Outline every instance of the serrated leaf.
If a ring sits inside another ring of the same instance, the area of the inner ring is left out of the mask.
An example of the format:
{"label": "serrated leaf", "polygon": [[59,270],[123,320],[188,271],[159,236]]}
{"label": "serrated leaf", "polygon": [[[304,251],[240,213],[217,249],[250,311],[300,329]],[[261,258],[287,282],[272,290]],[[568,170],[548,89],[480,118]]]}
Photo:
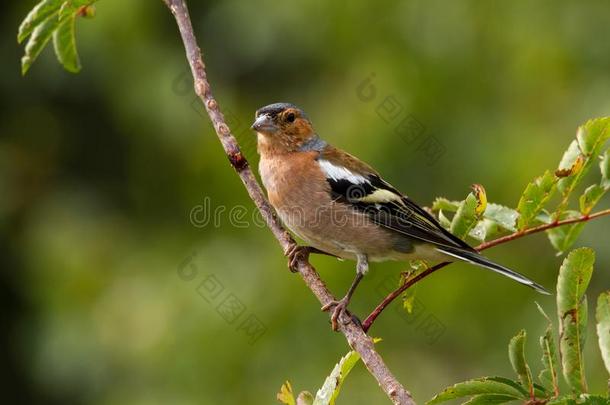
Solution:
{"label": "serrated leaf", "polygon": [[61,23],[58,28],[53,34],[53,40],[54,48],[58,61],[62,64],[64,68],[70,72],[75,73],[79,72],[81,68],[80,60],[76,49],[75,26],[76,16],[71,16]]}
{"label": "serrated leaf", "polygon": [[30,11],[21,24],[18,31],[17,40],[20,43],[24,41],[34,30],[38,26],[48,19],[57,14],[64,0],[44,0],[39,3]]}
{"label": "serrated leaf", "polygon": [[576,139],[570,145],[560,162],[558,170],[566,169],[570,168],[571,172],[567,177],[560,179],[558,186],[564,197],[562,206],[566,204],[568,198],[571,193],[582,180],[590,168],[594,160],[600,153],[605,143],[610,137],[610,118],[606,117],[590,120],[578,128]]}
{"label": "serrated leaf", "polygon": [[22,68],[22,74],[26,73],[49,41],[54,31],[59,25],[61,21],[56,13],[36,27],[26,45],[25,49],[25,53],[21,60]]}
{"label": "serrated leaf", "polygon": [[592,395],[586,394],[582,394],[576,399],[570,396],[563,396],[552,400],[546,403],[546,405],[609,405],[609,399],[601,396]]}
{"label": "serrated leaf", "polygon": [[[546,231],[548,238],[552,245],[558,252],[558,254],[563,254],[573,245],[584,227],[585,223],[583,222],[565,225],[553,228]],[[568,219],[577,218],[581,216],[579,212],[570,210],[562,213],[559,219],[563,220]]]}
{"label": "serrated leaf", "polygon": [[607,149],[601,157],[600,166],[600,170],[602,175],[602,179],[601,183],[602,187],[606,188],[610,188],[610,149]]}
{"label": "serrated leaf", "polygon": [[489,394],[504,395],[512,398],[513,400],[518,399],[526,399],[530,397],[525,390],[517,383],[510,380],[499,377],[485,377],[477,379],[471,380],[459,383],[447,388],[425,404],[432,405],[463,397]]}
{"label": "serrated leaf", "polygon": [[287,405],[296,405],[293,393],[292,387],[289,381],[285,381],[285,383],[281,385],[280,392],[276,395],[276,399],[281,403]]}
{"label": "serrated leaf", "polygon": [[587,388],[582,355],[586,332],[587,316],[587,304],[585,293],[591,278],[595,257],[594,250],[587,248],[580,248],[570,252],[560,268],[557,287],[557,299],[558,317],[560,321],[560,334],[559,347],[563,374],[566,381],[574,393],[579,394],[587,392]]}
{"label": "serrated leaf", "polygon": [[591,211],[603,196],[607,190],[603,187],[599,185],[590,185],[580,197],[579,200],[580,212],[585,215],[590,213]]}
{"label": "serrated leaf", "polygon": [[546,171],[542,176],[536,178],[533,182],[529,183],[519,200],[517,209],[519,216],[516,227],[520,230],[524,229],[534,223],[536,217],[542,210],[555,191],[556,185],[556,177],[550,171]]}
{"label": "serrated leaf", "polygon": [[595,156],[599,155],[604,144],[610,137],[610,117],[605,117],[601,118],[598,118],[587,121],[584,125],[580,126],[577,133],[577,138],[580,149],[584,154],[589,156],[593,155]]}
{"label": "serrated leaf", "polygon": [[548,402],[546,405],[576,405],[576,401],[573,398],[565,396],[566,397],[562,397],[554,399]]}
{"label": "serrated leaf", "polygon": [[519,217],[519,213],[515,210],[505,206],[498,204],[492,203],[488,203],[486,211],[485,209],[484,218],[494,221],[504,229],[512,232],[516,231],[516,222]]}
{"label": "serrated leaf", "polygon": [[540,372],[538,377],[540,381],[548,390],[553,392],[557,396],[559,392],[558,379],[558,374],[557,353],[552,331],[552,325],[550,321],[544,335],[540,337],[540,344],[543,354],[541,359],[544,368]]}
{"label": "serrated leaf", "polygon": [[360,355],[354,351],[350,351],[337,363],[325,381],[322,387],[317,392],[313,404],[316,405],[333,405],[339,394],[342,385],[345,379],[351,370],[360,359]]}
{"label": "serrated leaf", "polygon": [[573,140],[570,144],[568,148],[562,157],[558,167],[555,172],[555,175],[560,178],[565,178],[570,176],[575,175],[582,169],[585,161],[585,156],[579,147],[577,140]]}
{"label": "serrated leaf", "polygon": [[448,198],[441,197],[437,197],[433,203],[432,206],[432,210],[437,211],[443,210],[446,211],[451,212],[455,212],[459,208],[460,202],[461,201],[453,201],[446,199]]}
{"label": "serrated leaf", "polygon": [[474,228],[469,231],[469,236],[481,242],[483,242],[494,235],[499,233],[499,227],[498,223],[489,219],[485,218],[482,220],[478,221]]}
{"label": "serrated leaf", "polygon": [[98,0],[74,0],[50,1],[44,0],[35,7],[24,20],[19,30],[18,37],[19,43],[29,37],[21,62],[22,74],[25,75],[53,35],[56,56],[65,69],[72,72],[80,71],[80,64],[76,50],[74,30],[76,16],[89,17],[93,15],[91,7]]}
{"label": "serrated leaf", "polygon": [[521,383],[531,394],[534,391],[532,377],[530,369],[526,361],[524,352],[525,348],[526,334],[526,330],[521,330],[518,334],[511,339],[509,345],[509,357],[511,364]]}
{"label": "serrated leaf", "polygon": [[515,401],[515,398],[510,396],[497,394],[485,394],[483,395],[479,395],[475,396],[468,401],[463,403],[463,405],[491,405],[502,404],[508,402]]}
{"label": "serrated leaf", "polygon": [[469,193],[466,199],[461,202],[452,220],[450,230],[456,236],[460,238],[464,238],[476,224],[479,218],[476,213],[476,210],[479,203],[477,199],[473,193]]}
{"label": "serrated leaf", "polygon": [[610,291],[607,291],[600,294],[597,301],[596,314],[598,341],[603,361],[608,372],[610,373]]}
{"label": "serrated leaf", "polygon": [[582,170],[582,166],[584,162],[584,157],[581,151],[577,140],[573,140],[565,151],[559,164],[556,173],[560,173],[560,178],[558,186],[559,190],[564,194],[567,192],[575,177],[569,177],[577,174],[575,169],[578,168],[578,171]]}
{"label": "serrated leaf", "polygon": [[610,404],[610,400],[608,398],[596,395],[582,394],[584,395],[579,396],[578,400],[576,402],[577,404],[588,405],[608,405]]}

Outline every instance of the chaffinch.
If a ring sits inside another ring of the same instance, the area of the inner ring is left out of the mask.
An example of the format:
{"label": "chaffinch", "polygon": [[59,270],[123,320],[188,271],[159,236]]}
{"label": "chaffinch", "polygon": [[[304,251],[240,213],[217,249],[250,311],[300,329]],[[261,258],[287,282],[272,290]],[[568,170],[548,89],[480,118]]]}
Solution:
{"label": "chaffinch", "polygon": [[[306,114],[297,106],[287,103],[276,103],[257,109],[252,127],[257,133],[260,158],[259,171],[270,202],[281,220],[292,232],[305,241],[316,251],[356,261],[356,277],[344,298],[324,306],[323,310],[334,308],[331,318],[333,329],[337,329],[337,319],[346,308],[357,286],[367,271],[371,261],[422,259],[432,261],[447,261],[462,260],[494,271],[543,293],[548,293],[543,287],[522,275],[487,259],[462,240],[443,228],[434,217],[388,183],[370,166],[351,155],[330,145],[318,136]],[[298,256],[311,251],[311,247],[296,247],[289,252],[289,265],[293,271]]]}

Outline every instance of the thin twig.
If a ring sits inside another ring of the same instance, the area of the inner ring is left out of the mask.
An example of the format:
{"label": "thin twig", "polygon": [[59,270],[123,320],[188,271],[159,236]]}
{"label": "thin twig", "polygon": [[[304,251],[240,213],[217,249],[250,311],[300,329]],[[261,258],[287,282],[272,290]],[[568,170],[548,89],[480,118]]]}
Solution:
{"label": "thin twig", "polygon": [[[195,91],[203,102],[227,156],[231,164],[241,179],[250,197],[260,211],[268,226],[285,252],[296,243],[291,236],[287,233],[275,216],[238,145],[236,140],[226,123],[218,105],[210,90],[200,49],[197,44],[185,0],[163,0],[174,16],[180,32],[194,80]],[[385,364],[380,355],[376,352],[372,340],[350,317],[342,315],[339,330],[343,333],[352,349],[359,353],[364,364],[393,403],[411,405],[415,404],[410,394],[398,381]],[[333,301],[333,297],[315,270],[306,259],[299,259],[297,268],[305,283],[323,305]]]}
{"label": "thin twig", "polygon": [[[501,244],[518,239],[525,236],[570,224],[585,222],[610,214],[610,209],[606,209],[593,214],[583,215],[579,217],[557,221],[547,224],[545,224],[519,231],[481,244],[474,248],[478,251],[482,251]],[[364,331],[367,332],[377,318],[389,304],[411,286],[429,275],[451,263],[452,262],[442,262],[432,267],[428,268],[407,281],[390,293],[382,300],[362,323]]]}
{"label": "thin twig", "polygon": [[607,215],[610,215],[610,209],[606,209],[592,214],[584,215],[579,217],[567,219],[537,226],[520,231],[483,243],[475,248],[480,251],[493,247],[497,245],[511,241],[522,237],[528,235],[541,232],[546,230],[551,229],[565,225],[589,221],[593,219]]}

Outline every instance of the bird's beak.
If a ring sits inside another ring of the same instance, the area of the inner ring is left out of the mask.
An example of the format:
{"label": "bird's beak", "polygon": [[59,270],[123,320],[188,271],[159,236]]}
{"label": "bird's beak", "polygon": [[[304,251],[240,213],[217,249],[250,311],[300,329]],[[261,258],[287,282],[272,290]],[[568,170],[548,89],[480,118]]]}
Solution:
{"label": "bird's beak", "polygon": [[250,128],[258,132],[272,133],[278,130],[277,125],[273,121],[271,117],[267,114],[263,114],[258,116]]}

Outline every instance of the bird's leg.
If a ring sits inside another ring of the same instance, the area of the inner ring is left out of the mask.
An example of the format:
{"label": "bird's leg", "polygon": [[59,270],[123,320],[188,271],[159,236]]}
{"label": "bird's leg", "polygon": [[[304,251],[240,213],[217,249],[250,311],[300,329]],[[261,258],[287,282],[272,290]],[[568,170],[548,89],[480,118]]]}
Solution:
{"label": "bird's leg", "polygon": [[299,260],[303,259],[307,259],[311,253],[318,254],[322,254],[335,257],[337,257],[329,253],[320,250],[314,247],[310,246],[301,246],[294,243],[286,252],[285,254],[288,259],[288,267],[290,271],[294,273],[298,271],[297,266]]}
{"label": "bird's leg", "polygon": [[347,312],[347,307],[356,288],[368,270],[368,260],[366,255],[359,255],[357,257],[357,264],[356,275],[346,295],[340,300],[334,300],[326,304],[322,307],[322,311],[327,311],[334,307],[331,319],[332,328],[335,332],[338,328],[337,321],[343,312]]}

